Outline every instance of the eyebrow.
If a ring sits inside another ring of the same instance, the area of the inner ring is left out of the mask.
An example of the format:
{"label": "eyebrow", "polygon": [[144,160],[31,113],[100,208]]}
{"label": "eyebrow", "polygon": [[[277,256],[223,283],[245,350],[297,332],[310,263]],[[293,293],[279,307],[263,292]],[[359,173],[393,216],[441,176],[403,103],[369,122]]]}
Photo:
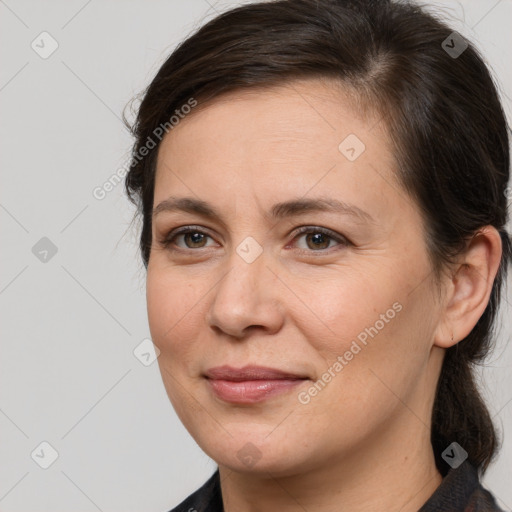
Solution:
{"label": "eyebrow", "polygon": [[[300,215],[309,212],[329,212],[351,216],[363,222],[374,223],[376,222],[370,214],[354,205],[349,204],[332,198],[319,197],[307,199],[300,198],[274,204],[270,210],[270,218],[277,220]],[[168,212],[179,211],[198,215],[215,220],[226,227],[226,223],[222,217],[215,209],[215,208],[205,201],[190,197],[172,197],[172,196],[155,206],[152,213],[153,218],[162,212]]]}

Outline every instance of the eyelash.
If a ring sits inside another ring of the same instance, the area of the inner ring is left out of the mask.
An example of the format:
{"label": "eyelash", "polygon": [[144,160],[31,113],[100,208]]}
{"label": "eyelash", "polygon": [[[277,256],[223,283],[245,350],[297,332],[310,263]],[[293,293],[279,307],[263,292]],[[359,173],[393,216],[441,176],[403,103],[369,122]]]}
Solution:
{"label": "eyelash", "polygon": [[[208,249],[208,247],[192,248],[179,248],[171,247],[175,238],[188,233],[195,233],[205,235],[208,237],[213,238],[208,233],[204,231],[198,226],[186,226],[172,231],[163,238],[160,243],[163,248],[173,251],[181,251],[183,252],[196,251],[200,249]],[[325,235],[339,244],[339,246],[345,247],[351,245],[351,242],[346,238],[326,228],[314,226],[306,226],[298,228],[293,238],[294,241],[301,235],[312,233],[319,233]],[[330,252],[334,248],[330,247],[330,248],[317,250],[299,249],[300,253],[323,253]]]}

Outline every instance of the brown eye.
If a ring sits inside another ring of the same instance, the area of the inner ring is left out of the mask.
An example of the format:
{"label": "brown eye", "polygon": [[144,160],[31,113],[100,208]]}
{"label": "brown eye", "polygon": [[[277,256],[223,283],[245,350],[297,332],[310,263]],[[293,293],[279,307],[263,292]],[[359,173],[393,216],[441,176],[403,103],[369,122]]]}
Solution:
{"label": "brown eye", "polygon": [[306,227],[301,229],[294,239],[297,240],[304,240],[305,244],[296,242],[297,248],[304,251],[315,252],[321,252],[336,246],[348,246],[349,244],[348,240],[334,232],[325,228],[315,227]]}
{"label": "brown eye", "polygon": [[329,247],[330,237],[322,233],[308,233],[306,236],[306,242],[309,248],[314,250],[317,249],[325,249]]}
{"label": "brown eye", "polygon": [[188,226],[179,230],[175,230],[168,234],[165,239],[161,242],[164,247],[172,250],[176,248],[185,250],[190,249],[199,249],[209,247],[208,243],[208,239],[213,240],[208,234],[192,226]]}
{"label": "brown eye", "polygon": [[205,234],[198,232],[188,232],[190,233],[185,233],[180,236],[182,236],[186,246],[189,248],[194,248],[203,247],[207,237]]}

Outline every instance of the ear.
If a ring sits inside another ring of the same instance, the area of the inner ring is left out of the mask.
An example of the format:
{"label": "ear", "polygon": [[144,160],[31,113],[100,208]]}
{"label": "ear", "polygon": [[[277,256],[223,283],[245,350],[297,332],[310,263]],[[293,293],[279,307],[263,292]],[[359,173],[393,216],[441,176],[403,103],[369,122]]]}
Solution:
{"label": "ear", "polygon": [[446,292],[440,313],[440,320],[435,332],[434,345],[444,348],[449,348],[465,338],[471,331],[483,313],[488,303],[492,289],[493,283],[498,270],[502,254],[502,242],[498,231],[492,226],[485,226],[476,232],[454,267],[450,275],[446,277],[445,287]]}

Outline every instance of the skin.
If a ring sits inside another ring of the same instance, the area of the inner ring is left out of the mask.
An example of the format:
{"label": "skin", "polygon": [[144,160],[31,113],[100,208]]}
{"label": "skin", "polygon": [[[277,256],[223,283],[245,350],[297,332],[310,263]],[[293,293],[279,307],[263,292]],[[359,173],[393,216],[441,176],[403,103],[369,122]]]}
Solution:
{"label": "skin", "polygon": [[[229,93],[192,112],[164,138],[159,149],[154,197],[154,207],[172,196],[206,200],[225,222],[194,213],[163,210],[153,217],[153,241],[147,275],[147,306],[152,339],[160,351],[158,361],[165,388],[178,416],[202,449],[219,465],[225,512],[330,510],[373,511],[417,511],[443,480],[436,468],[430,440],[431,408],[445,350],[468,334],[485,309],[502,252],[497,230],[487,226],[476,236],[461,259],[445,273],[437,289],[425,245],[423,221],[417,206],[395,181],[393,152],[384,124],[370,114],[363,115],[350,95],[324,80],[302,80],[278,87]],[[231,405],[212,395],[202,374],[209,368],[226,364],[237,367],[253,364],[305,374],[310,377],[293,390],[253,405]],[[374,221],[364,221],[355,215],[311,211],[278,220],[270,218],[269,211],[276,202],[320,196],[344,201],[365,211]],[[359,334],[378,320],[397,302],[402,308],[338,373],[305,405],[298,400],[298,393],[306,391],[348,350]],[[355,161],[349,161],[337,147],[350,134],[356,134],[367,148]],[[262,254],[250,264],[235,250],[250,235],[262,248]],[[178,236],[166,247],[161,242],[174,228],[193,225],[206,235],[202,237]],[[248,450],[247,443],[255,445],[259,459],[251,465],[236,455]],[[312,239],[320,225],[348,244],[328,237]],[[311,234],[295,234],[298,226],[312,226]]]}

